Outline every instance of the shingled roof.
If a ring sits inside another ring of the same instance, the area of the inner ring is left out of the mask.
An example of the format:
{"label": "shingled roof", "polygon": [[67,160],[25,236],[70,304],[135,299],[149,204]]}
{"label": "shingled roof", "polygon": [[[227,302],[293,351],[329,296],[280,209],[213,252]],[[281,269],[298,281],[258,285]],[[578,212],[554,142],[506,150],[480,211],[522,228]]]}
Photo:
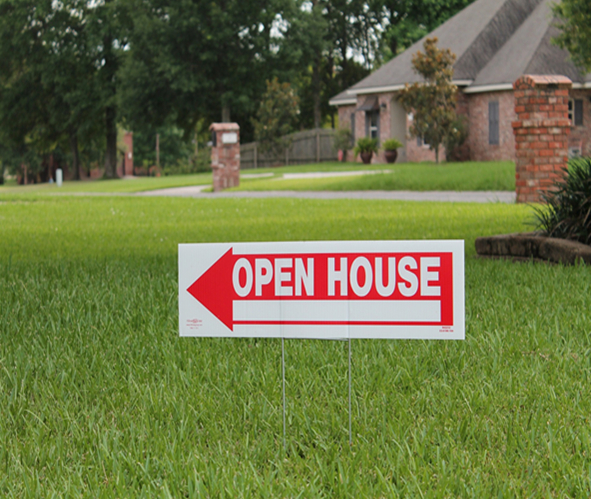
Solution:
{"label": "shingled roof", "polygon": [[422,50],[425,38],[437,37],[439,48],[448,48],[458,57],[454,66],[454,82],[468,93],[507,89],[511,89],[514,81],[523,74],[552,74],[568,76],[576,85],[591,85],[591,75],[585,75],[571,62],[568,52],[552,44],[551,39],[558,35],[557,21],[552,15],[552,0],[476,0],[427,36],[352,87],[331,99],[330,103],[334,105],[348,105],[356,95],[400,90],[405,84],[421,81],[421,77],[414,72],[411,59],[417,51]]}

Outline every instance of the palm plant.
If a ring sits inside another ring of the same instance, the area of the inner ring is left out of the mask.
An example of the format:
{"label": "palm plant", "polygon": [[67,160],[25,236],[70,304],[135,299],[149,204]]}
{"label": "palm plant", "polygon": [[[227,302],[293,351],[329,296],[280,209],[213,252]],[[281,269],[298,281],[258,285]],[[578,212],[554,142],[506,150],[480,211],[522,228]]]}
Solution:
{"label": "palm plant", "polygon": [[591,158],[578,158],[569,161],[568,168],[563,169],[562,175],[554,184],[554,188],[542,194],[542,198],[548,205],[535,207],[535,223],[539,229],[546,233],[549,237],[553,237],[578,241],[585,244],[591,245]]}

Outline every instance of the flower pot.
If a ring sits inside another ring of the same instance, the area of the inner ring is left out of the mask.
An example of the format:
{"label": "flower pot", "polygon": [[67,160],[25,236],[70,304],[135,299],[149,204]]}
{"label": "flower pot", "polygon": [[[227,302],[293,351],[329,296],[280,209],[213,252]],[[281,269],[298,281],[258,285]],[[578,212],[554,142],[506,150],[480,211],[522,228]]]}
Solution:
{"label": "flower pot", "polygon": [[373,152],[371,151],[362,151],[361,153],[360,151],[360,156],[364,164],[370,164],[373,156]]}
{"label": "flower pot", "polygon": [[385,158],[388,164],[389,163],[390,164],[395,162],[397,158],[398,154],[397,150],[386,150],[385,153]]}

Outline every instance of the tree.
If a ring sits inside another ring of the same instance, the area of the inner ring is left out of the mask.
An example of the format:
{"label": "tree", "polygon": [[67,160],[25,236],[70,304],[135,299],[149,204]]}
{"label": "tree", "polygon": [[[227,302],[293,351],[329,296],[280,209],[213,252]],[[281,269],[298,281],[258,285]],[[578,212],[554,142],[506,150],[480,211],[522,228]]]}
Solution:
{"label": "tree", "polygon": [[457,87],[452,84],[453,72],[453,67],[456,57],[449,49],[437,49],[437,38],[429,38],[424,43],[425,54],[419,51],[412,58],[414,70],[424,78],[424,83],[406,84],[404,89],[399,92],[398,99],[406,111],[413,113],[413,120],[410,130],[413,136],[422,138],[435,153],[437,163],[439,163],[439,149],[442,143],[449,141],[450,134],[458,133],[456,109]]}
{"label": "tree", "polygon": [[333,128],[335,124],[334,115],[335,109],[328,104],[330,98],[367,76],[373,64],[379,42],[379,35],[381,31],[380,14],[371,7],[371,2],[359,0],[320,0],[306,1],[298,0],[294,2],[285,19],[288,26],[282,40],[279,61],[292,70],[279,73],[282,78],[292,81],[300,98],[301,113],[298,121],[301,128],[320,128],[327,117],[331,117]]}
{"label": "tree", "polygon": [[159,138],[159,161],[162,166],[173,166],[179,163],[184,163],[188,164],[193,157],[193,150],[190,143],[186,140],[183,140],[183,131],[173,126],[164,126],[154,129],[149,128],[138,130],[134,130],[133,141],[135,163],[148,168],[153,165],[157,165],[155,148],[156,134]]}
{"label": "tree", "polygon": [[122,80],[121,101],[129,129],[146,123],[155,128],[171,122],[189,134],[193,133],[198,122],[209,123],[213,121],[238,121],[241,125],[241,139],[252,139],[253,133],[250,119],[255,113],[265,88],[265,80],[271,78],[283,28],[281,22],[283,12],[294,0],[216,0],[123,0],[130,20],[129,31],[129,48],[125,55],[120,74]]}
{"label": "tree", "polygon": [[293,125],[299,112],[297,96],[295,94],[289,83],[279,83],[278,78],[266,82],[267,90],[263,97],[255,119],[253,119],[256,140],[260,142],[262,151],[269,150],[277,154],[286,149],[290,145],[285,136],[293,130]]}
{"label": "tree", "polygon": [[382,39],[382,55],[385,60],[389,60],[429,33],[475,0],[382,0],[387,19],[387,26]]}
{"label": "tree", "polygon": [[554,14],[562,21],[559,25],[562,33],[556,38],[556,42],[563,48],[568,50],[575,64],[587,71],[591,71],[591,3],[587,0],[562,0],[562,2],[554,4]]}
{"label": "tree", "polygon": [[[123,41],[114,37],[116,15],[112,8],[114,0],[102,2],[90,2],[83,0],[64,0],[57,2],[46,0],[14,0],[0,2],[0,133],[14,151],[34,151],[40,156],[52,154],[62,143],[64,149],[70,147],[74,179],[79,177],[79,139],[91,140],[93,135],[106,132],[105,176],[109,178],[116,176],[116,102],[114,92],[116,52],[120,51]],[[100,113],[106,120],[98,126]]]}

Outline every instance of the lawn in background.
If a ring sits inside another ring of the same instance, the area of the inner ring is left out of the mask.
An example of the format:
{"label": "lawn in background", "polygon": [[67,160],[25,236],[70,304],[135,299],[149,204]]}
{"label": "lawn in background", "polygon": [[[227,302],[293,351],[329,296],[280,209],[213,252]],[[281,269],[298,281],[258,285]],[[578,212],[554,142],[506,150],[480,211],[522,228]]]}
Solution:
{"label": "lawn in background", "polygon": [[194,174],[156,177],[138,177],[121,179],[101,180],[65,181],[60,188],[54,183],[32,184],[25,186],[17,186],[12,180],[8,185],[0,186],[0,200],[3,195],[24,194],[28,195],[51,194],[96,193],[131,193],[165,188],[198,185],[211,185],[212,179],[211,173]]}
{"label": "lawn in background", "polygon": [[[333,190],[337,191],[360,190],[414,190],[418,191],[439,190],[465,191],[470,190],[515,190],[515,168],[513,162],[475,162],[434,164],[430,163],[382,165],[364,165],[357,163],[327,162],[323,163],[260,169],[242,170],[240,190]],[[0,195],[6,194],[123,193],[129,193],[173,187],[180,187],[194,185],[211,185],[212,180],[211,173],[163,177],[139,177],[131,179],[67,182],[60,188],[53,184],[37,184],[26,186],[9,185],[0,187]],[[348,171],[382,171],[386,173],[359,176],[307,179],[283,179],[284,174],[323,172],[345,172]]]}
{"label": "lawn in background", "polygon": [[339,191],[368,190],[401,190],[424,191],[436,190],[451,191],[510,191],[515,190],[515,167],[513,162],[465,162],[461,163],[445,163],[438,165],[431,163],[414,163],[387,165],[364,165],[356,164],[355,171],[384,171],[384,173],[356,176],[309,179],[282,179],[277,175],[273,178],[264,178],[241,181],[240,190],[316,190]]}
{"label": "lawn in background", "polygon": [[[532,211],[524,205],[281,199],[193,199],[33,196],[0,202],[0,483],[0,496],[4,497],[590,497],[591,439],[589,384],[591,376],[591,269],[475,259],[475,236],[525,230]],[[423,239],[457,238],[466,240],[466,341],[353,341],[353,447],[348,446],[346,342],[286,341],[287,419],[287,454],[282,451],[280,341],[259,339],[199,339],[178,337],[177,284],[177,244],[183,242],[348,239]]]}

